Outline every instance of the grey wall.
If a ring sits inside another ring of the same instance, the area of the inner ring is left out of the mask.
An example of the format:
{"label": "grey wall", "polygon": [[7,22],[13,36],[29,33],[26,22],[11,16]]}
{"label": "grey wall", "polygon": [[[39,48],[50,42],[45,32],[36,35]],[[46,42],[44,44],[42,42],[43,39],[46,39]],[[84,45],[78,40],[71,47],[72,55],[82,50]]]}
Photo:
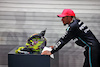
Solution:
{"label": "grey wall", "polygon": [[[18,45],[25,45],[25,43],[28,37],[34,33],[38,33],[46,28],[47,28],[46,37],[48,42],[47,44],[48,46],[52,45],[56,44],[55,43],[65,32],[66,27],[64,27],[60,20],[62,19],[57,17],[58,16],[56,15],[61,13],[63,9],[68,8],[73,9],[76,14],[76,16],[82,20],[92,31],[100,42],[100,1],[98,0],[68,0],[49,0],[43,1],[35,0],[37,1],[31,0],[0,0],[0,63],[1,67],[8,64],[8,60],[7,53],[11,50]],[[82,67],[83,61],[84,61],[84,57],[82,53],[84,50],[84,49],[75,45],[73,41],[71,41],[63,47],[59,52],[59,66],[62,67]]]}

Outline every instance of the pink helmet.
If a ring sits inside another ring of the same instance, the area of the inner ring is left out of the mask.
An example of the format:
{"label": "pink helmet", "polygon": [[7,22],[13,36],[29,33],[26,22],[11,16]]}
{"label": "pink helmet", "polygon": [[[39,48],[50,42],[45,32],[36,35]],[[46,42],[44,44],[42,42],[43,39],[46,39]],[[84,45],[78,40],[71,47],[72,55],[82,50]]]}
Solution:
{"label": "pink helmet", "polygon": [[59,17],[71,16],[75,16],[75,14],[73,10],[69,9],[64,9],[62,13],[63,14],[56,15]]}

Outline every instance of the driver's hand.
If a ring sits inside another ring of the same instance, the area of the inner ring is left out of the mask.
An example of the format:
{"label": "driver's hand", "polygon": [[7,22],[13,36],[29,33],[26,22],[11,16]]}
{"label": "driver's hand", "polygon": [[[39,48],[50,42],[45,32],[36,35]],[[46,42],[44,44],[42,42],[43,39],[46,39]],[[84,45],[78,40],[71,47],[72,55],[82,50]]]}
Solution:
{"label": "driver's hand", "polygon": [[42,51],[41,55],[51,55],[51,52],[47,50],[43,52]]}

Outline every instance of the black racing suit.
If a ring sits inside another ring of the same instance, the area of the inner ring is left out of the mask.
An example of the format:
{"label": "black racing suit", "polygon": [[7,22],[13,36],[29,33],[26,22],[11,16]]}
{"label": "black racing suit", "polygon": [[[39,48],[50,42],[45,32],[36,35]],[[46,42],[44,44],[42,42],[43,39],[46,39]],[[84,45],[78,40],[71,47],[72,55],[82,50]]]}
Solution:
{"label": "black racing suit", "polygon": [[67,43],[72,39],[75,40],[75,43],[80,46],[85,47],[84,55],[85,57],[85,61],[83,67],[100,67],[100,44],[94,35],[90,30],[82,21],[75,19],[76,20],[72,20],[74,21],[68,25],[70,26],[68,26],[66,34],[58,40],[57,44],[56,44],[51,52],[52,54],[60,49]]}

